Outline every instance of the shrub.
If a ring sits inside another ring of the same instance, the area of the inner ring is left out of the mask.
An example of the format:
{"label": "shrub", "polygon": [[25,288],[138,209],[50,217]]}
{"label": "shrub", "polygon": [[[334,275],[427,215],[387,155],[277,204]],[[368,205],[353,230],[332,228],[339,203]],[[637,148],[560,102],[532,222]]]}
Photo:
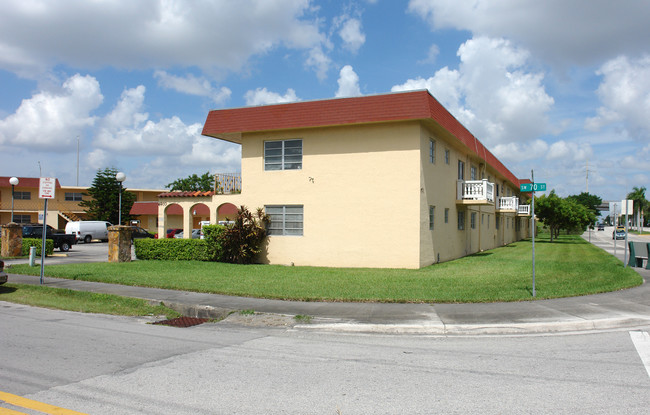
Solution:
{"label": "shrub", "polygon": [[220,225],[208,225],[203,227],[204,240],[207,245],[207,253],[210,261],[216,261],[218,262],[223,261],[224,254],[222,244],[224,233],[227,227]]}
{"label": "shrub", "polygon": [[[21,255],[28,257],[31,245],[36,247],[36,255],[40,256],[42,252],[42,239],[34,238],[23,238],[22,242]],[[54,248],[53,240],[47,238],[46,243],[46,256],[53,254]]]}
{"label": "shrub", "polygon": [[183,239],[167,238],[165,239],[137,239],[134,241],[136,257],[141,260],[189,260],[210,261],[210,255],[208,252],[208,245],[205,240],[195,239]]}
{"label": "shrub", "polygon": [[261,246],[266,234],[266,226],[269,222],[269,216],[264,213],[263,209],[258,208],[255,217],[245,206],[241,206],[238,212],[233,225],[227,226],[225,230],[222,234],[222,239],[221,246],[223,250],[223,258],[225,262],[241,264],[250,264],[261,251]]}

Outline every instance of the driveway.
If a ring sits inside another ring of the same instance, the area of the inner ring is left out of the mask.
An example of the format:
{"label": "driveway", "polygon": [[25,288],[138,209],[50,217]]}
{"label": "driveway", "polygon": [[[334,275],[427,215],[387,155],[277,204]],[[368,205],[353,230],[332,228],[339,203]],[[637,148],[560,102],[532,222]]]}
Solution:
{"label": "driveway", "polygon": [[[82,242],[72,246],[70,252],[64,253],[55,248],[53,255],[45,258],[45,265],[93,262],[108,262],[108,242],[92,242],[88,244]],[[29,263],[29,258],[21,258],[19,259],[7,259],[3,261],[8,265],[15,264],[25,264]],[[40,266],[40,255],[35,260],[36,264]]]}

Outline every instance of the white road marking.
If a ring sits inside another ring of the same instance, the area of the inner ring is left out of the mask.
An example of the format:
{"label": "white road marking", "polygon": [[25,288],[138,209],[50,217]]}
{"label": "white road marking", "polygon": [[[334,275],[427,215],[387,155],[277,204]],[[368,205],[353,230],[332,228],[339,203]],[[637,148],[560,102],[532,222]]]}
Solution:
{"label": "white road marking", "polygon": [[636,331],[630,331],[630,335],[634,345],[647,371],[650,377],[650,335],[648,332]]}

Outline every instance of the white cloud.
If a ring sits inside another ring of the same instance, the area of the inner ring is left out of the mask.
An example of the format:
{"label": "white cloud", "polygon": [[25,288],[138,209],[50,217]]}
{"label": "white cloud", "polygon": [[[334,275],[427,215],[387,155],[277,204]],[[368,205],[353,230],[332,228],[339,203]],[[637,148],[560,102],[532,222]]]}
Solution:
{"label": "white cloud", "polygon": [[338,83],[339,87],[335,95],[337,97],[347,97],[358,96],[362,95],[359,86],[359,78],[350,65],[346,65],[341,69],[339,78]]}
{"label": "white cloud", "polygon": [[426,58],[422,60],[418,61],[418,63],[423,64],[434,64],[440,52],[438,45],[434,44],[432,44],[429,48]]}
{"label": "white cloud", "polygon": [[305,63],[307,67],[312,68],[316,73],[318,79],[323,80],[327,77],[327,73],[331,65],[331,60],[325,53],[322,48],[319,46],[314,48],[309,51],[309,55]]}
{"label": "white cloud", "polygon": [[250,90],[246,92],[245,97],[247,106],[253,106],[300,101],[293,89],[289,88],[284,95],[269,91],[265,88],[258,88],[254,91]]}
{"label": "white cloud", "polygon": [[62,151],[69,150],[70,146],[76,143],[76,137],[81,134],[85,128],[93,126],[98,119],[91,113],[97,109],[103,100],[99,84],[94,77],[77,75],[68,78],[57,91],[42,91],[23,101],[15,113],[0,121],[0,144],[27,147],[41,150]]}
{"label": "white cloud", "polygon": [[529,143],[519,143],[513,142],[505,144],[499,144],[495,146],[492,152],[497,158],[503,162],[518,162],[536,159],[544,156],[547,152],[549,148],[548,144],[544,140],[538,139]]}
{"label": "white cloud", "polygon": [[603,105],[598,110],[598,116],[586,120],[585,127],[591,130],[597,130],[609,124],[621,123],[630,136],[650,141],[650,85],[650,56],[645,56],[639,59],[633,60],[623,56],[606,62],[597,73],[604,77],[598,89],[597,93]]}
{"label": "white cloud", "polygon": [[142,152],[148,155],[177,155],[182,153],[200,134],[202,126],[198,124],[186,125],[178,117],[164,118],[156,122],[149,119],[149,114],[142,111],[145,95],[145,86],[139,86],[124,91],[119,101],[111,112],[104,117],[95,137],[94,144],[100,148],[123,154],[137,155]]}
{"label": "white cloud", "polygon": [[158,85],[166,89],[171,89],[185,94],[208,97],[212,99],[217,104],[223,104],[231,97],[231,91],[228,87],[223,87],[219,89],[215,89],[210,81],[203,77],[196,77],[191,74],[182,77],[173,75],[161,70],[154,71],[154,77],[158,79]]}
{"label": "white cloud", "polygon": [[452,28],[471,31],[475,36],[502,37],[509,38],[531,50],[535,55],[553,62],[565,62],[589,65],[622,54],[637,54],[647,49],[647,40],[650,36],[650,27],[647,23],[650,12],[650,1],[636,1],[586,0],[582,1],[544,0],[479,0],[460,2],[453,0],[410,0],[408,9],[429,22],[434,29]]}
{"label": "white cloud", "polygon": [[394,86],[392,91],[426,88],[462,123],[476,136],[489,147],[510,142],[526,142],[550,131],[546,115],[555,102],[546,92],[543,85],[543,73],[529,73],[526,66],[529,56],[528,51],[513,47],[506,39],[472,38],[460,46],[458,52],[461,62],[458,70],[452,70],[446,67],[441,69],[428,79],[419,78],[409,80],[403,84]]}
{"label": "white cloud", "polygon": [[354,53],[357,53],[360,48],[365,42],[366,38],[364,33],[362,32],[361,21],[355,18],[349,18],[344,21],[340,30],[339,35],[343,41],[344,48],[349,50]]}
{"label": "white cloud", "polygon": [[591,147],[588,143],[581,143],[569,142],[562,140],[552,143],[547,154],[546,158],[550,160],[563,159],[577,161],[585,161],[593,156],[593,151]]}
{"label": "white cloud", "polygon": [[25,75],[39,73],[58,64],[65,64],[79,68],[113,67],[131,69],[155,67],[198,67],[207,72],[222,70],[238,70],[254,55],[264,54],[274,48],[285,47],[301,50],[309,50],[321,44],[325,38],[319,31],[318,22],[307,15],[312,11],[310,0],[215,0],[207,2],[188,2],[177,0],[155,1],[112,1],[90,2],[83,0],[70,0],[63,2],[52,2],[44,0],[5,0],[0,18],[0,68]]}

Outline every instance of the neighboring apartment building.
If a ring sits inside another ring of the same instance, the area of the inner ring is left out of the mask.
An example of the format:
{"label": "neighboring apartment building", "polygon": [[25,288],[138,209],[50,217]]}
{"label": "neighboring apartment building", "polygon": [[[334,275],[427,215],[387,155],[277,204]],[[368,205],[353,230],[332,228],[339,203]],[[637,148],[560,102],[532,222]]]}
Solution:
{"label": "neighboring apartment building", "polygon": [[207,208],[211,223],[224,219],[224,209],[244,205],[252,211],[261,206],[271,217],[267,242],[261,260],[266,263],[323,266],[416,268],[497,247],[529,236],[530,224],[528,205],[520,205],[519,180],[440,104],[426,90],[391,94],[210,111],[202,134],[242,145],[240,192],[182,194],[175,192],[160,195],[159,214],[159,232],[164,231],[171,219],[170,211],[182,209],[182,225],[187,230],[194,226],[193,211],[199,206]]}
{"label": "neighboring apartment building", "polygon": [[[68,221],[85,220],[87,216],[83,208],[79,206],[80,201],[90,198],[86,193],[88,188],[79,186],[62,186],[57,179],[55,186],[55,198],[48,201],[48,210],[47,223],[55,228],[64,229]],[[27,177],[17,177],[19,182],[14,189],[14,223],[43,223],[44,200],[39,198],[39,178]],[[131,212],[141,221],[141,226],[156,233],[158,227],[157,216],[158,195],[165,191],[157,189],[126,189],[137,196]],[[0,224],[9,223],[11,219],[12,189],[10,182],[10,177],[0,177]],[[152,203],[156,206],[152,214],[140,213],[141,204]]]}

